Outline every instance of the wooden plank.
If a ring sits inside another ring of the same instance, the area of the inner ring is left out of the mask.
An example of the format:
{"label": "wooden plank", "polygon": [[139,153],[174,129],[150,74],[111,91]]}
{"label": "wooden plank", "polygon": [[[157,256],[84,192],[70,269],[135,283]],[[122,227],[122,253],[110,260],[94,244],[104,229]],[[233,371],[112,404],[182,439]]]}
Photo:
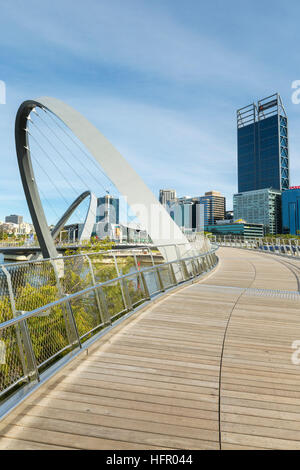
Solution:
{"label": "wooden plank", "polygon": [[[288,265],[280,262],[274,257],[256,253],[226,248],[220,250],[221,261],[218,269],[208,278],[172,294],[138,316],[111,335],[109,341],[101,341],[92,354],[73,363],[56,380],[44,385],[38,394],[28,398],[20,410],[9,415],[0,425],[0,449],[72,448],[81,449],[192,449],[249,449],[300,449],[300,369],[291,363],[292,341],[300,338],[299,300],[295,298],[281,298],[275,292],[273,296],[261,291],[259,296],[246,288],[273,289],[293,291],[297,288],[295,276]],[[225,330],[230,317],[224,345],[220,391],[220,363]],[[219,417],[221,425],[221,444],[219,440]]]}
{"label": "wooden plank", "polygon": [[[166,449],[162,445],[154,446],[141,444],[137,444],[132,442],[112,440],[92,437],[93,436],[80,435],[69,432],[64,433],[56,430],[52,430],[42,429],[33,427],[29,425],[23,425],[17,424],[13,426],[7,426],[0,431],[0,444],[2,441],[2,437],[11,439],[11,445],[10,449],[17,449],[12,445],[15,439],[20,440],[20,436],[22,436],[22,440],[36,443],[37,447],[42,450],[44,445],[44,444],[57,446],[59,443],[63,446],[69,447],[72,449],[97,450],[125,450],[130,449],[134,450],[151,449]],[[32,423],[33,426],[36,423]]]}
{"label": "wooden plank", "polygon": [[54,445],[43,443],[32,442],[24,440],[9,438],[2,437],[0,440],[0,450],[71,450],[71,447],[66,447],[58,445]]}
{"label": "wooden plank", "polygon": [[[34,420],[32,415],[19,415],[17,418],[13,417],[9,423],[14,425],[16,430],[20,426],[33,426],[41,431],[50,431],[76,435],[79,442],[82,437],[89,438],[97,438],[127,442],[131,442],[134,444],[141,444],[145,446],[161,446],[165,447],[190,449],[203,448],[207,445],[209,449],[214,449],[218,447],[218,443],[215,439],[218,433],[206,430],[201,432],[200,430],[196,431],[199,438],[187,437],[182,436],[180,430],[174,430],[172,426],[169,427],[172,434],[155,433],[139,429],[135,430],[133,424],[131,428],[127,429],[130,425],[129,420],[122,420],[122,427],[107,427],[88,423],[80,422],[80,413],[64,411],[59,410],[60,417],[67,419],[59,419],[54,409],[44,408],[42,412],[38,411],[36,407],[32,407],[30,412],[34,413]],[[49,413],[49,416],[45,417],[40,415]],[[141,426],[141,422],[135,424],[137,426]],[[195,436],[195,429],[192,434]],[[179,435],[175,435],[177,431]],[[211,437],[211,441],[207,440]]]}
{"label": "wooden plank", "polygon": [[[123,398],[112,398],[110,395],[106,397],[101,395],[89,394],[87,388],[74,385],[71,387],[58,387],[46,394],[41,395],[39,398],[29,398],[26,403],[35,405],[38,404],[43,405],[43,399],[47,397],[47,401],[53,398],[79,403],[80,403],[79,409],[82,408],[90,410],[95,408],[88,405],[97,405],[98,414],[103,414],[108,415],[113,413],[119,416],[125,412],[125,410],[130,410],[132,418],[134,416],[138,419],[146,419],[148,415],[152,419],[157,421],[161,420],[170,423],[181,423],[192,426],[194,422],[200,425],[202,419],[218,421],[218,413],[211,410],[202,410],[198,408],[189,408],[181,406],[170,405],[154,403],[150,402],[138,401],[133,396],[131,400],[121,395]],[[58,407],[65,406],[62,402]],[[216,429],[214,423],[212,429]],[[133,403],[135,408],[133,411]],[[72,406],[76,405],[73,403]]]}
{"label": "wooden plank", "polygon": [[[66,410],[83,412],[88,420],[93,419],[97,422],[101,422],[102,425],[112,425],[119,420],[109,419],[112,418],[123,418],[136,421],[140,420],[152,423],[157,423],[171,425],[175,428],[182,427],[186,427],[189,433],[188,428],[193,428],[215,430],[219,429],[217,419],[213,420],[210,414],[208,419],[203,418],[186,417],[159,412],[155,412],[154,406],[151,411],[142,411],[130,408],[123,408],[111,406],[105,406],[97,404],[92,404],[90,401],[86,402],[84,397],[80,395],[58,392],[52,392],[51,395],[43,396],[36,400],[28,400],[28,403],[35,406],[54,408],[57,410]],[[150,428],[154,431],[156,428],[162,432],[164,428],[158,428],[155,424]],[[28,409],[28,413],[31,414],[31,409]],[[216,413],[214,418],[217,418]]]}

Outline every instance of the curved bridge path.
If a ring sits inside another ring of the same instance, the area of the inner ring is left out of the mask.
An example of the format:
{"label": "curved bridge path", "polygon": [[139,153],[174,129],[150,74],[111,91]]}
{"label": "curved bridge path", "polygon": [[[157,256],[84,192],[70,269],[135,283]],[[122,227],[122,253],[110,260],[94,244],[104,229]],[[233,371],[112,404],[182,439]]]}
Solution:
{"label": "curved bridge path", "polygon": [[88,449],[300,449],[300,366],[292,363],[293,342],[300,339],[300,297],[299,293],[300,261],[231,248],[221,248],[218,253],[220,261],[215,271],[201,281],[172,293],[139,314],[135,314],[104,337],[89,352],[73,362],[32,395],[0,424],[0,449],[20,449],[75,448]]}

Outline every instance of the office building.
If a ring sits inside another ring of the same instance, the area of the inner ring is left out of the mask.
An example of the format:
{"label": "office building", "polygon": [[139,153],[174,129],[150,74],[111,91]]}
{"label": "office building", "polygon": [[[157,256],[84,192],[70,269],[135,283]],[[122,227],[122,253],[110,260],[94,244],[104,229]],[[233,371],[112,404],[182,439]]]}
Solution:
{"label": "office building", "polygon": [[220,192],[216,191],[211,191],[207,192],[206,191],[204,196],[195,197],[188,199],[195,204],[202,204],[204,212],[204,225],[210,224],[214,225],[217,220],[221,220],[225,219],[226,209],[226,200],[224,196],[222,196]]}
{"label": "office building", "polygon": [[266,234],[269,233],[274,235],[281,232],[281,191],[269,188],[251,191],[235,194],[233,197],[234,220],[241,219],[245,220],[247,223],[262,224]]}
{"label": "office building", "polygon": [[226,210],[226,200],[224,196],[222,196],[220,192],[216,191],[208,191],[210,192],[205,192],[204,198],[205,198],[211,201],[211,217],[214,222],[218,220],[222,220],[225,218]]}
{"label": "office building", "polygon": [[13,223],[19,225],[23,223],[23,216],[12,214],[10,215],[5,217],[5,222],[8,223]]}
{"label": "office building", "polygon": [[226,206],[226,198],[217,191],[212,191],[206,192],[204,196],[195,197],[185,196],[177,198],[175,190],[160,190],[160,202],[164,204],[169,213],[172,218],[183,231],[192,231],[199,232],[203,231],[204,224],[213,224],[218,220],[222,220],[225,218]]}
{"label": "office building", "polygon": [[233,220],[234,216],[233,210],[228,210],[230,211],[226,211],[225,215],[225,219],[228,220]]}
{"label": "office building", "polygon": [[170,200],[167,204],[167,209],[171,217],[174,221],[183,231],[187,229],[192,231],[193,225],[192,223],[193,219],[193,204],[189,201],[182,199],[172,203]]}
{"label": "office building", "polygon": [[283,228],[282,232],[286,234],[300,235],[300,186],[291,187],[289,190],[283,192],[282,197],[282,224]]}
{"label": "office building", "polygon": [[172,189],[161,189],[159,192],[159,202],[164,205],[165,205],[169,202],[177,201],[176,200],[176,190]]}
{"label": "office building", "polygon": [[225,221],[229,223],[222,223],[211,225],[206,225],[204,229],[207,232],[213,233],[214,235],[223,237],[226,236],[229,238],[240,238],[244,239],[255,238],[259,237],[260,238],[264,236],[264,228],[262,224],[247,223],[244,221],[232,222],[234,221]]}
{"label": "office building", "polygon": [[105,222],[113,224],[119,224],[119,199],[107,194],[105,196],[98,198],[97,205],[96,223],[105,221]]}
{"label": "office building", "polygon": [[242,108],[237,111],[237,134],[238,156],[238,193],[270,188],[282,191],[289,189],[289,157],[288,134],[288,123],[287,116],[280,96],[278,93]]}

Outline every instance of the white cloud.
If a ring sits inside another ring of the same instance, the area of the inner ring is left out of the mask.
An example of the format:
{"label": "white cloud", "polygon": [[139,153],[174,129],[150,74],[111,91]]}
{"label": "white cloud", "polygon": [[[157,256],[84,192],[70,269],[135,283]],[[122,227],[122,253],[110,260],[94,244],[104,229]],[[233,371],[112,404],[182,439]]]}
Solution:
{"label": "white cloud", "polygon": [[205,190],[214,189],[225,191],[229,194],[236,191],[236,164],[235,129],[231,129],[231,134],[224,125],[225,119],[218,123],[214,120],[208,120],[206,116],[201,117],[161,107],[149,105],[131,100],[98,95],[96,99],[88,94],[84,100],[73,97],[69,98],[70,103],[89,118],[99,129],[118,149],[137,171],[156,194],[159,187],[171,186],[177,188],[180,192],[201,195]]}

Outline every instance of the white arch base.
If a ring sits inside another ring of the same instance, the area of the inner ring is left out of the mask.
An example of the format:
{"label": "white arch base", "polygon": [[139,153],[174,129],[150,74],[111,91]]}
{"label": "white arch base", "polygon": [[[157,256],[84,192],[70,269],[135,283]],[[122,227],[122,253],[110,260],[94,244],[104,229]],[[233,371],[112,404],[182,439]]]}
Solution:
{"label": "white arch base", "polygon": [[90,195],[90,202],[89,207],[85,221],[82,225],[79,230],[78,237],[79,241],[89,241],[91,237],[95,221],[95,215],[97,211],[97,198],[92,192]]}

